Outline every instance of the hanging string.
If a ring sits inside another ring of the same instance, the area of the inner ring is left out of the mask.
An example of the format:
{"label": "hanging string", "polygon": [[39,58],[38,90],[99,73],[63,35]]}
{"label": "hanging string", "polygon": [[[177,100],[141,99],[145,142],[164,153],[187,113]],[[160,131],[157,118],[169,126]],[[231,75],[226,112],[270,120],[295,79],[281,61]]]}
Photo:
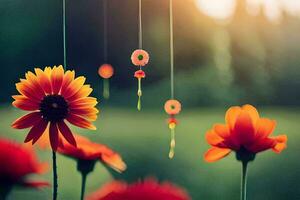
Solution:
{"label": "hanging string", "polygon": [[171,89],[171,99],[174,99],[174,47],[173,30],[173,0],[171,0],[169,1],[170,17],[170,73]]}
{"label": "hanging string", "polygon": [[143,46],[142,41],[143,43],[142,38],[142,0],[139,0],[139,49],[142,49],[142,44]]}
{"label": "hanging string", "polygon": [[103,0],[103,48],[104,48],[103,52],[104,62],[107,63],[108,59],[108,43],[107,38],[108,34],[107,25],[108,24],[107,21],[107,14],[108,4],[107,0]]}
{"label": "hanging string", "polygon": [[67,53],[66,40],[66,0],[63,0],[63,50],[64,66],[65,71],[67,67],[67,58],[66,51]]}

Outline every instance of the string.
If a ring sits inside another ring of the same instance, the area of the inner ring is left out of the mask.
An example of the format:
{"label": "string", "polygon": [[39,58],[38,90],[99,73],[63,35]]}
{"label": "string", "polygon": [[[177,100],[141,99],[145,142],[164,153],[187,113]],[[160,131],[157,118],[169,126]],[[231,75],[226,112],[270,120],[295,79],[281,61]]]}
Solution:
{"label": "string", "polygon": [[142,49],[142,44],[143,46],[142,41],[142,0],[139,0],[139,49]]}
{"label": "string", "polygon": [[104,54],[103,52],[104,61],[107,62],[108,58],[108,44],[107,37],[108,33],[107,26],[108,22],[107,24],[107,14],[108,4],[107,0],[103,0],[103,38]]}
{"label": "string", "polygon": [[169,3],[170,3],[169,7],[170,11],[170,73],[171,95],[171,99],[174,99],[174,47],[173,30],[173,0],[170,0]]}
{"label": "string", "polygon": [[65,71],[67,67],[67,58],[66,51],[67,53],[66,40],[66,0],[63,0],[63,50],[64,66]]}

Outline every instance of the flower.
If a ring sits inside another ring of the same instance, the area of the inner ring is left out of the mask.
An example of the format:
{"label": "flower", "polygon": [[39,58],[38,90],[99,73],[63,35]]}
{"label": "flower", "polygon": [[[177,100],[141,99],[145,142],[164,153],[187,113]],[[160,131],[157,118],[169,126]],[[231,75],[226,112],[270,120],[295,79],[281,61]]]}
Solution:
{"label": "flower", "polygon": [[136,50],[132,53],[131,58],[132,63],[136,66],[141,66],[139,67],[147,65],[149,61],[149,55],[146,51],[141,49],[138,49]]}
{"label": "flower", "polygon": [[90,122],[96,120],[98,111],[95,107],[97,103],[96,98],[88,97],[92,91],[89,85],[84,85],[85,77],[81,76],[75,79],[75,71],[64,71],[63,66],[51,68],[47,67],[43,70],[35,67],[35,73],[29,72],[25,74],[26,79],[21,79],[21,82],[17,83],[16,87],[20,95],[13,95],[14,101],[12,105],[23,110],[30,111],[30,113],[16,120],[12,125],[13,128],[20,129],[31,128],[24,142],[28,142],[32,141],[33,144],[38,141],[43,134],[49,133],[49,138],[52,149],[56,151],[58,144],[58,139],[60,134],[72,145],[76,146],[76,142],[69,127],[66,124],[65,120],[74,125],[83,128],[94,130],[97,128]]}
{"label": "flower", "polygon": [[139,70],[135,72],[134,77],[139,79],[144,78],[146,77],[145,72],[143,70]]}
{"label": "flower", "polygon": [[204,158],[207,162],[214,162],[228,155],[231,151],[235,151],[237,154],[237,159],[244,161],[252,161],[257,153],[270,149],[277,153],[279,153],[286,148],[287,137],[286,135],[270,136],[274,130],[276,125],[276,121],[265,118],[260,118],[259,114],[255,107],[248,105],[241,106],[243,107],[236,106],[229,108],[226,113],[225,118],[226,124],[215,124],[211,130],[206,133],[206,140],[212,147],[205,153]]}
{"label": "flower", "polygon": [[39,182],[27,180],[27,176],[33,174],[40,174],[44,173],[47,169],[48,165],[46,163],[42,163],[38,162],[36,156],[32,150],[32,148],[25,147],[13,142],[6,139],[0,138],[0,187],[11,187],[15,185],[19,185],[20,186],[37,188],[46,186],[50,185],[46,182]]}
{"label": "flower", "polygon": [[135,183],[129,185],[123,182],[118,181],[114,181],[108,184],[101,188],[96,192],[88,196],[87,200],[189,200],[191,199],[185,191],[179,187],[175,186],[171,183],[167,182],[160,184],[154,179],[149,179],[149,178],[144,181]]}
{"label": "flower", "polygon": [[98,72],[99,76],[100,76],[105,79],[111,78],[113,76],[114,72],[114,67],[113,69],[112,65],[108,64],[104,64],[99,67]]}
{"label": "flower", "polygon": [[77,159],[77,160],[96,161],[98,160],[109,166],[115,170],[119,172],[123,172],[126,168],[126,164],[123,161],[120,155],[112,150],[108,147],[104,145],[92,142],[87,138],[85,137],[74,134],[75,138],[77,142],[77,147],[75,147],[64,140],[62,139],[61,141],[62,145],[59,145],[58,152],[69,157]]}
{"label": "flower", "polygon": [[180,113],[181,109],[181,103],[179,101],[171,99],[172,100],[169,100],[165,103],[164,108],[167,114],[171,115],[175,115]]}

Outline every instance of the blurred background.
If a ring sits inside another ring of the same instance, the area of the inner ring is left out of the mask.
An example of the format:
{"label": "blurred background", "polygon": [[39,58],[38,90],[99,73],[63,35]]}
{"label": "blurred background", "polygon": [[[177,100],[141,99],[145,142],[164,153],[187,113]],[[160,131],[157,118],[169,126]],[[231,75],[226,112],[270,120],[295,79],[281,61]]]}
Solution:
{"label": "blurred background", "polygon": [[[239,199],[239,188],[240,164],[231,156],[217,163],[209,164],[203,162],[202,155],[208,147],[204,140],[204,133],[215,123],[224,121],[223,117],[227,108],[232,105],[253,104],[261,110],[263,116],[277,120],[278,126],[276,133],[286,133],[289,137],[289,148],[278,156],[271,152],[259,155],[254,163],[250,165],[249,190],[249,198],[257,200],[276,199],[300,199],[300,170],[299,151],[300,83],[300,0],[174,0],[175,91],[175,96],[183,103],[183,111],[179,117],[180,123],[177,136],[177,154],[174,160],[167,159],[169,134],[165,121],[166,115],[163,110],[163,104],[170,97],[169,4],[168,0],[143,0],[143,48],[150,53],[150,63],[144,68],[148,76],[143,81],[143,109],[139,114],[136,110],[136,90],[137,84],[133,74],[136,69],[131,63],[130,58],[132,52],[138,48],[138,0],[108,0],[108,60],[115,68],[115,75],[111,80],[111,98],[107,101],[102,98],[102,82],[97,73],[98,67],[104,62],[103,39],[103,0],[67,0],[67,68],[76,70],[77,75],[85,75],[94,89],[93,95],[99,98],[101,111],[99,119],[96,123],[98,130],[97,134],[75,129],[96,141],[107,144],[118,151],[124,158],[128,165],[127,173],[120,175],[112,173],[115,178],[131,181],[150,175],[155,176],[162,180],[169,180],[185,188],[195,200],[205,199],[214,200]],[[25,76],[25,72],[36,67],[55,66],[63,63],[62,0],[0,0],[0,56],[1,88],[0,99],[1,129],[0,136],[22,141],[27,131],[17,131],[10,128],[11,122],[23,113],[11,107],[11,95],[16,94],[15,83]],[[75,199],[79,196],[80,180],[74,182],[75,163],[60,156],[60,171],[61,199]],[[97,170],[91,177],[87,191],[92,191],[112,178],[107,171],[99,165]],[[38,192],[18,190],[12,194],[11,199],[20,199],[36,197],[40,199],[50,199],[51,189]],[[50,157],[50,152],[40,152],[41,158],[47,161]],[[51,173],[45,178],[51,178]]]}

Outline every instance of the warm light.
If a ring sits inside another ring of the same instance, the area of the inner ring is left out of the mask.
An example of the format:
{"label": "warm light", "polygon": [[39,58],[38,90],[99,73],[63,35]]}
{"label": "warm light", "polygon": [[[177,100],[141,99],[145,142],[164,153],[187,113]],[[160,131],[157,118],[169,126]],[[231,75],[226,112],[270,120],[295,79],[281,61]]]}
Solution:
{"label": "warm light", "polygon": [[228,18],[233,14],[235,7],[235,0],[196,0],[196,4],[201,11],[205,14],[209,16],[213,17],[217,19],[224,19]]}

